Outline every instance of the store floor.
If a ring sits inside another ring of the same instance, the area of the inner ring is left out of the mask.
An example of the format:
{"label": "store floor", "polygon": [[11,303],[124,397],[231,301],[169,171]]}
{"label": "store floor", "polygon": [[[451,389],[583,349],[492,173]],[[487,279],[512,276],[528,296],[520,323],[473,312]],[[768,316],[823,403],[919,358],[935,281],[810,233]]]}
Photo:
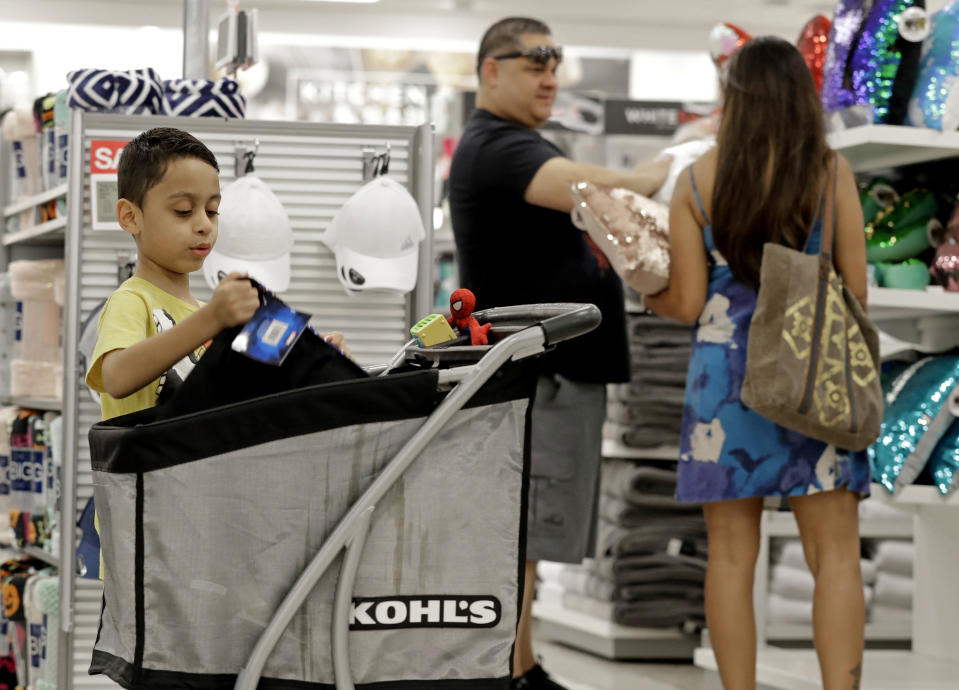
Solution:
{"label": "store floor", "polygon": [[612,661],[564,646],[534,638],[534,647],[537,654],[542,657],[542,664],[555,679],[570,690],[714,690],[720,687],[716,677],[688,663],[655,663]]}

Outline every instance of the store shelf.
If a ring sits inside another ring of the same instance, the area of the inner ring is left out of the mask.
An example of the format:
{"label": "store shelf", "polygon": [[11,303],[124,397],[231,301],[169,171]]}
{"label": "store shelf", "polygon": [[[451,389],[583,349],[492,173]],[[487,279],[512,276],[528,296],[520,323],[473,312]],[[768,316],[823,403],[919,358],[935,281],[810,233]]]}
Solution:
{"label": "store shelf", "polygon": [[829,135],[829,145],[844,155],[856,172],[875,170],[959,156],[959,132],[941,132],[925,128],[882,125],[869,125],[835,132]]}
{"label": "store shelf", "polygon": [[959,314],[959,293],[943,291],[941,287],[934,286],[923,290],[912,290],[869,287],[868,302],[871,316],[875,318],[914,318],[936,314]]}
{"label": "store shelf", "polygon": [[892,495],[881,485],[872,484],[872,495],[877,499],[904,508],[923,506],[946,506],[959,509],[959,492],[954,492],[947,496],[942,496],[936,487],[932,486],[910,485],[903,488]]}
{"label": "store shelf", "polygon": [[[959,663],[941,660],[912,652],[877,650],[867,650],[864,655],[861,687],[866,690],[955,690],[959,673]],[[819,690],[822,686],[815,650],[788,650],[768,647],[758,651],[757,659],[757,682],[764,686],[786,690]],[[717,672],[715,655],[712,649],[700,648],[695,651],[694,665],[709,671]]]}
{"label": "store shelf", "polygon": [[67,184],[63,184],[44,192],[21,200],[6,206],[3,210],[4,218],[9,217],[67,194],[68,190]]}
{"label": "store shelf", "polygon": [[[912,633],[911,623],[874,624],[868,623],[865,630],[865,641],[870,642],[891,642],[910,641]],[[811,642],[813,638],[812,625],[796,624],[767,624],[766,629],[766,638],[770,643],[779,642],[801,642],[806,641]]]}
{"label": "store shelf", "polygon": [[66,226],[66,218],[65,216],[15,232],[4,234],[2,242],[4,246],[19,244],[49,244],[54,245],[62,243],[64,238],[64,230]]}
{"label": "store shelf", "polygon": [[53,399],[32,398],[22,397],[8,397],[0,400],[4,405],[13,405],[30,409],[46,411],[61,411],[63,406],[62,401]]}
{"label": "store shelf", "polygon": [[651,448],[635,448],[629,447],[615,441],[604,439],[602,443],[602,456],[607,458],[630,459],[655,459],[677,461],[679,457],[679,448],[676,446],[662,446]]}
{"label": "store shelf", "polygon": [[36,559],[41,560],[55,567],[59,567],[61,561],[57,557],[41,548],[30,546],[25,546],[18,549],[26,555]]}
{"label": "store shelf", "polygon": [[[913,516],[906,512],[901,519],[888,518],[876,519],[866,519],[860,521],[860,536],[864,538],[913,538]],[[765,528],[768,536],[782,538],[799,538],[799,533],[795,518],[791,512],[784,512],[780,513],[770,513],[767,518]]]}
{"label": "store shelf", "polygon": [[535,601],[533,605],[533,616],[537,623],[537,636],[610,658],[690,659],[699,641],[699,636],[685,634],[677,629],[655,629],[624,626],[586,614],[568,610],[558,605]]}

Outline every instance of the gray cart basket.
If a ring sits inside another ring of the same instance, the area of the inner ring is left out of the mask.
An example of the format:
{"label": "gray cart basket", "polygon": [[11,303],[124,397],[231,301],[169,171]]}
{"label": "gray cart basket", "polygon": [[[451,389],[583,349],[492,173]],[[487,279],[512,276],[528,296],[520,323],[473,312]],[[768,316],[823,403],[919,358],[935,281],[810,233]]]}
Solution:
{"label": "gray cart basket", "polygon": [[537,305],[486,310],[476,316],[493,324],[490,346],[406,351],[407,362],[436,360],[430,368],[300,389],[160,421],[152,409],[94,425],[90,440],[104,564],[104,604],[91,669],[130,689],[259,689],[478,690],[507,688],[522,589],[526,483],[528,479],[528,414],[538,366],[529,359],[561,341],[595,329],[601,316],[593,305]]}

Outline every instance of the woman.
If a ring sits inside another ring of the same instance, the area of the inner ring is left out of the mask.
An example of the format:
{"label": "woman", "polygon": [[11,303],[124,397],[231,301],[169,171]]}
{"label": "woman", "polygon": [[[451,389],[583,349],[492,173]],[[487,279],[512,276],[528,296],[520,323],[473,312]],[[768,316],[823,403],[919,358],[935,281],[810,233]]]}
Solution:
{"label": "woman", "polygon": [[858,499],[869,494],[869,466],[865,454],[846,452],[776,425],[740,402],[750,322],[755,307],[764,243],[773,242],[814,253],[819,250],[824,218],[833,214],[823,201],[834,196],[837,213],[834,255],[836,270],[865,308],[866,268],[862,213],[854,177],[847,162],[827,147],[822,112],[811,75],[799,52],[789,42],[765,36],[748,42],[730,62],[717,147],[698,160],[678,182],[670,207],[671,276],[668,289],[645,300],[646,306],[660,315],[696,325],[686,392],[677,498],[703,503],[709,538],[709,561],[706,584],[707,623],[725,690],[755,689],[756,632],[751,596],[764,497],[787,497],[798,522],[807,562],[816,581],[813,608],[814,638],[825,690],[859,688],[864,632],[864,608],[858,527]]}

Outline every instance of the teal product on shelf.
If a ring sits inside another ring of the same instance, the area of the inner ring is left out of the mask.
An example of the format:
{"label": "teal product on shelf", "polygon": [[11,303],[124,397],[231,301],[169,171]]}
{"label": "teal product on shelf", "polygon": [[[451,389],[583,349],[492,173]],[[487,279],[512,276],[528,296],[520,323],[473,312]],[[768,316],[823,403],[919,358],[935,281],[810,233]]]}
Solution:
{"label": "teal product on shelf", "polygon": [[926,465],[932,451],[954,418],[947,405],[949,397],[959,382],[959,355],[943,355],[924,358],[909,366],[887,383],[884,380],[885,412],[880,435],[870,452],[874,480],[880,483],[891,493],[914,482]]}
{"label": "teal product on shelf", "polygon": [[902,196],[897,204],[879,213],[873,222],[865,225],[866,243],[866,257],[869,262],[885,262],[900,261],[914,257],[931,246],[927,231],[927,224],[937,214],[938,206],[934,195],[926,189],[916,189]]}
{"label": "teal product on shelf", "polygon": [[929,266],[917,259],[909,259],[903,262],[893,263],[879,263],[875,265],[877,273],[879,286],[885,288],[923,290],[930,282]]}
{"label": "teal product on shelf", "polygon": [[873,222],[879,213],[895,205],[899,200],[899,196],[889,180],[883,177],[872,178],[861,193],[860,200],[863,211],[864,222],[868,224]]}
{"label": "teal product on shelf", "polygon": [[959,420],[953,420],[948,429],[934,449],[929,459],[929,469],[936,487],[942,495],[947,495],[959,488]]}

